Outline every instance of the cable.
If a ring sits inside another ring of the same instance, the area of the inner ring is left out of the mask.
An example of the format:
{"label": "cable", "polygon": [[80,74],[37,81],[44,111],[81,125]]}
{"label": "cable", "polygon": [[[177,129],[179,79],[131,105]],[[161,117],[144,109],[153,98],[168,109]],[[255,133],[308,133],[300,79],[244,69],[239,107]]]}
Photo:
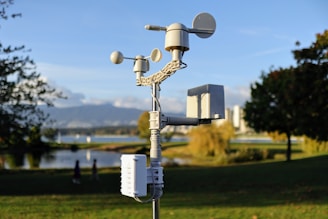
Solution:
{"label": "cable", "polygon": [[172,60],[164,66],[165,67],[156,73],[147,77],[141,77],[139,80],[138,78],[136,84],[139,85],[145,86],[150,85],[154,83],[160,83],[162,82],[176,72],[176,71],[184,68],[188,66],[180,60]]}
{"label": "cable", "polygon": [[[159,101],[157,97],[153,95],[155,94],[151,93],[152,99],[154,99],[156,102],[159,109],[158,111],[161,112],[161,106]],[[158,84],[158,86],[159,86],[159,85]],[[160,88],[159,87],[159,89],[160,89]]]}
{"label": "cable", "polygon": [[151,167],[150,171],[151,169],[152,183],[152,188],[153,186],[152,191],[151,198],[150,198],[146,200],[142,200],[138,197],[134,197],[134,198],[137,202],[144,203],[148,203],[152,201],[155,197],[155,189],[156,191],[155,186],[155,182],[153,170]]}

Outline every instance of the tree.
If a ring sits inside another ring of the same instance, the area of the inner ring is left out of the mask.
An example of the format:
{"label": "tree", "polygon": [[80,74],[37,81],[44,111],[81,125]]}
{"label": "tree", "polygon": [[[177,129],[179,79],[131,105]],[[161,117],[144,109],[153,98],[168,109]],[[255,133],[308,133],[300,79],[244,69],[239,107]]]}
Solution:
{"label": "tree", "polygon": [[173,132],[171,131],[169,132],[167,132],[161,133],[162,138],[164,138],[166,142],[170,142],[172,139],[175,133],[173,130]]}
{"label": "tree", "polygon": [[[46,81],[42,78],[40,74],[36,72],[36,65],[30,57],[24,55],[26,51],[24,46],[18,46],[14,47],[10,46],[4,46],[0,41],[0,128],[0,144],[8,146],[20,146],[26,144],[25,140],[32,128],[39,130],[43,123],[48,119],[48,115],[43,112],[38,105],[42,104],[48,106],[52,106],[54,98],[63,98],[62,94],[55,89],[49,86]],[[9,18],[14,18],[20,14],[7,15],[6,9],[13,4],[13,1],[9,0],[0,2],[0,19],[5,20]]]}
{"label": "tree", "polygon": [[286,134],[288,143],[287,144],[287,153],[286,151],[287,160],[290,160],[291,150],[291,136],[296,133],[296,119],[295,110],[297,110],[292,100],[292,86],[291,86],[293,68],[285,69],[281,68],[277,70],[273,70],[268,74],[262,74],[261,76],[262,82],[256,82],[251,85],[251,100],[246,102],[244,110],[245,114],[244,118],[248,125],[258,132],[264,131],[271,132],[277,132]]}
{"label": "tree", "polygon": [[277,142],[283,142],[287,140],[286,134],[282,133],[284,134],[282,134],[276,131],[274,132],[269,132],[268,135],[272,140],[272,141]]}
{"label": "tree", "polygon": [[58,130],[54,128],[45,128],[47,129],[43,129],[42,132],[42,136],[44,136],[47,140],[51,142],[55,142],[57,136]]}
{"label": "tree", "polygon": [[317,40],[308,48],[293,51],[297,63],[296,67],[273,69],[267,74],[263,73],[260,78],[262,82],[256,82],[251,85],[251,100],[246,102],[245,107],[245,119],[250,127],[254,128],[257,131],[262,131],[273,132],[277,131],[281,134],[286,134],[287,140],[287,146],[286,157],[289,162],[291,158],[291,135],[306,135],[319,140],[325,140],[328,138],[326,131],[328,128],[328,103],[326,98],[328,95],[328,82],[327,80],[328,68],[327,64],[328,56],[327,50],[328,46],[328,30],[321,34],[317,34]]}
{"label": "tree", "polygon": [[137,124],[139,134],[139,138],[148,140],[147,141],[147,142],[151,142],[150,141],[151,132],[149,128],[150,127],[149,120],[149,112],[145,111],[140,116],[138,120],[138,126]]}
{"label": "tree", "polygon": [[304,151],[311,154],[316,153],[323,153],[321,152],[327,153],[328,151],[328,141],[320,141],[320,142],[310,138],[306,137],[303,138],[302,147],[303,151]]}
{"label": "tree", "polygon": [[189,142],[188,146],[192,153],[198,156],[225,156],[229,141],[234,135],[234,128],[230,122],[224,122],[222,125],[212,124],[201,125],[191,130],[189,134],[190,138],[191,138]]}
{"label": "tree", "polygon": [[28,132],[26,143],[30,146],[38,146],[42,145],[42,139],[41,141],[42,136],[41,131],[39,126],[35,126],[37,127],[31,127],[29,130],[29,134]]}
{"label": "tree", "polygon": [[303,134],[319,142],[328,140],[327,129],[328,131],[328,103],[327,99],[328,95],[328,30],[326,30],[321,34],[316,34],[316,40],[309,48],[305,48],[293,51],[294,57],[297,62],[295,87],[294,92],[296,99],[299,104],[300,112],[300,117],[305,119],[299,119],[299,134]]}

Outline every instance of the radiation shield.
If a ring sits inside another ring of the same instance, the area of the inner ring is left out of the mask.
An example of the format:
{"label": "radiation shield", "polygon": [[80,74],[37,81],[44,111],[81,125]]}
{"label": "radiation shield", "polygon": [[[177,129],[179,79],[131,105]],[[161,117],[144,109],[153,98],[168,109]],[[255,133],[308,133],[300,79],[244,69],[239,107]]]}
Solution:
{"label": "radiation shield", "polygon": [[187,101],[187,111],[186,116],[189,118],[196,118],[204,120],[218,119],[224,119],[225,117],[224,89],[225,88],[221,85],[206,84],[208,85],[204,85],[197,87],[188,90]]}
{"label": "radiation shield", "polygon": [[126,196],[136,198],[134,197],[139,197],[146,196],[147,194],[147,180],[146,155],[142,154],[123,154],[121,157],[121,193]]}

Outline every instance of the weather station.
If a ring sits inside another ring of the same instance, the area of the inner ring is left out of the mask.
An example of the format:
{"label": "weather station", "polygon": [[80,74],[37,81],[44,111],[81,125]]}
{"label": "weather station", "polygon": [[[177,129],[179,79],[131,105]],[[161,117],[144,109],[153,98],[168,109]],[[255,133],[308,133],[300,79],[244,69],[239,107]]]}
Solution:
{"label": "weather station", "polygon": [[[143,75],[149,71],[149,58],[154,62],[159,62],[163,56],[159,49],[154,49],[149,56],[138,55],[133,58],[124,57],[122,53],[118,51],[114,51],[110,56],[110,60],[115,64],[120,64],[125,59],[134,60],[133,69],[136,75],[136,86],[151,86],[152,108],[149,114],[149,129],[151,130],[150,143],[150,166],[147,168],[147,157],[143,154],[123,154],[121,157],[121,193],[126,196],[131,197],[138,201],[143,203],[152,202],[153,210],[153,219],[159,219],[160,199],[163,193],[164,183],[163,167],[161,165],[162,156],[161,152],[160,135],[160,131],[167,125],[189,125],[196,126],[202,124],[207,124],[216,119],[222,119],[225,117],[224,96],[224,87],[221,85],[208,84],[193,88],[188,90],[187,99],[187,108],[186,117],[169,117],[164,115],[161,111],[159,96],[160,88],[160,84],[176,72],[187,67],[187,64],[182,61],[183,54],[190,49],[189,44],[189,34],[195,34],[201,38],[207,38],[214,34],[216,27],[216,22],[212,15],[205,13],[200,13],[193,19],[192,28],[188,28],[184,25],[180,23],[174,23],[166,27],[150,25],[146,25],[144,29],[158,31],[165,31],[165,50],[171,54],[172,58],[161,70],[147,77]],[[147,196],[147,188],[149,184],[150,190],[150,198],[143,200],[140,198]]]}

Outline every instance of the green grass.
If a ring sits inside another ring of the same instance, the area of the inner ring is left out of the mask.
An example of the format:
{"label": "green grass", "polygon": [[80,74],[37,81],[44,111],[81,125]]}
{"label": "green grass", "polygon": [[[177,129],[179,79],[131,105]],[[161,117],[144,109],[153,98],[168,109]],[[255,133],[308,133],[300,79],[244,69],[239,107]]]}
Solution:
{"label": "green grass", "polygon": [[[241,219],[270,218],[295,219],[302,218],[317,219],[328,218],[328,154],[309,158],[295,160],[291,162],[277,162],[219,167],[188,167],[164,168],[164,179],[165,183],[164,194],[161,200],[161,207],[160,212],[161,218],[190,218],[215,219],[222,218]],[[82,185],[72,185],[71,180],[72,170],[0,170],[0,218],[108,218],[113,219],[118,218],[137,219],[152,218],[152,204],[141,204],[119,194],[120,182],[119,168],[114,169],[100,169],[101,182],[92,182],[89,178],[91,173],[90,169],[83,169]]]}

